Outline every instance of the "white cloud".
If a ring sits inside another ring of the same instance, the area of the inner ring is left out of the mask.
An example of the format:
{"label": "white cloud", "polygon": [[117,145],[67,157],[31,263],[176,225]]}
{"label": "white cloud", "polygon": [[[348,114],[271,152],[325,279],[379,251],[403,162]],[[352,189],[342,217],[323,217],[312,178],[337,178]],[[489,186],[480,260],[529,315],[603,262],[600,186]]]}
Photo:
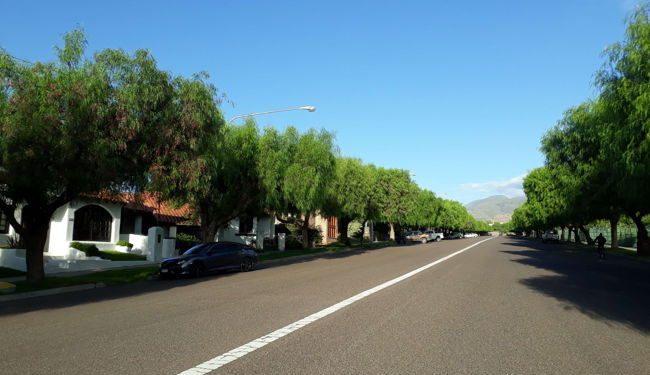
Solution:
{"label": "white cloud", "polygon": [[491,195],[505,195],[510,198],[524,195],[523,188],[523,180],[526,174],[523,174],[504,181],[493,181],[461,184],[461,189],[465,191],[470,191],[474,192],[487,193]]}

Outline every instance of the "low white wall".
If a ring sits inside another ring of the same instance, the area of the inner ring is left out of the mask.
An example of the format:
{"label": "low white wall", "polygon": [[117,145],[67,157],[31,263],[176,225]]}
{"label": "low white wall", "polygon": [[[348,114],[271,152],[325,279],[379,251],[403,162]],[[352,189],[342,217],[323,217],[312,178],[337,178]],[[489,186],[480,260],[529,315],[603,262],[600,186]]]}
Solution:
{"label": "low white wall", "polygon": [[4,267],[22,271],[26,271],[26,250],[22,249],[0,249],[0,267]]}
{"label": "low white wall", "polygon": [[[114,261],[98,259],[85,259],[85,253],[70,248],[70,255],[71,259],[50,258],[50,256],[46,254],[44,258],[45,262],[44,266],[44,270],[46,274],[66,272],[87,271],[97,271],[128,266],[147,266],[153,264],[145,261]],[[0,249],[0,267],[4,267],[26,272],[26,251],[23,249]]]}
{"label": "low white wall", "polygon": [[128,237],[128,242],[134,245],[132,249],[132,251],[139,251],[143,255],[147,255],[148,253],[148,236],[146,235],[129,234]]}
{"label": "low white wall", "polygon": [[162,253],[162,257],[163,259],[176,256],[178,255],[175,248],[176,243],[176,239],[172,238],[163,239]]}

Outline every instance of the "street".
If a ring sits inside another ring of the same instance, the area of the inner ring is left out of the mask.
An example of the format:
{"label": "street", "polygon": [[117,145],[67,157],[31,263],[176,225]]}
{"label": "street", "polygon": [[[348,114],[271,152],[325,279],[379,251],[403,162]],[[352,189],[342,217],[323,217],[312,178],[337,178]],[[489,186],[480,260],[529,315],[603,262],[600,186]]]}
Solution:
{"label": "street", "polygon": [[633,374],[650,374],[650,263],[614,255],[602,262],[592,253],[515,237],[481,237],[329,255],[260,269],[253,272],[209,276],[196,280],[156,281],[18,301],[0,304],[0,371],[4,374],[155,374],[203,373],[196,366],[357,295],[429,264],[430,267],[358,299],[216,369],[215,374]]}

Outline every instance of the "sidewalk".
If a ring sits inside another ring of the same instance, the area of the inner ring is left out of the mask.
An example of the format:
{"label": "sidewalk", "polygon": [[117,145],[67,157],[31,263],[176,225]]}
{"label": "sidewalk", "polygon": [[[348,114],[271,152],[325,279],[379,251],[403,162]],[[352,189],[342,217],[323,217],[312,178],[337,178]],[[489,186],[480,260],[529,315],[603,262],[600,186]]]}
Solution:
{"label": "sidewalk", "polygon": [[[143,268],[155,266],[159,264],[155,262],[143,261],[138,261],[138,264],[132,264],[107,268],[97,268],[78,271],[74,271],[70,272],[65,271],[50,273],[46,273],[46,277],[71,277],[85,275],[100,272],[112,270],[120,270],[138,268]],[[16,277],[0,278],[0,281],[10,282],[21,281],[26,280],[26,276],[18,276]]]}

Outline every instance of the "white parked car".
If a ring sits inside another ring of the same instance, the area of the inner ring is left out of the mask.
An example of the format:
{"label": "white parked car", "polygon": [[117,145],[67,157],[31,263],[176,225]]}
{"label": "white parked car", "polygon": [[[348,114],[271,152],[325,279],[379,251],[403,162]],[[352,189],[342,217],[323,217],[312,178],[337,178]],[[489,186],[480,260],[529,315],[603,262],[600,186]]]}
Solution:
{"label": "white parked car", "polygon": [[478,237],[478,234],[474,233],[466,233],[465,235],[464,233],[464,238],[473,238]]}
{"label": "white parked car", "polygon": [[547,242],[551,241],[555,242],[559,242],[559,234],[554,230],[546,230],[542,235],[542,242],[546,243]]}
{"label": "white parked car", "polygon": [[432,230],[428,230],[423,233],[427,236],[427,241],[435,241],[437,242],[442,240],[443,238],[444,240],[444,234],[441,232],[437,232]]}

